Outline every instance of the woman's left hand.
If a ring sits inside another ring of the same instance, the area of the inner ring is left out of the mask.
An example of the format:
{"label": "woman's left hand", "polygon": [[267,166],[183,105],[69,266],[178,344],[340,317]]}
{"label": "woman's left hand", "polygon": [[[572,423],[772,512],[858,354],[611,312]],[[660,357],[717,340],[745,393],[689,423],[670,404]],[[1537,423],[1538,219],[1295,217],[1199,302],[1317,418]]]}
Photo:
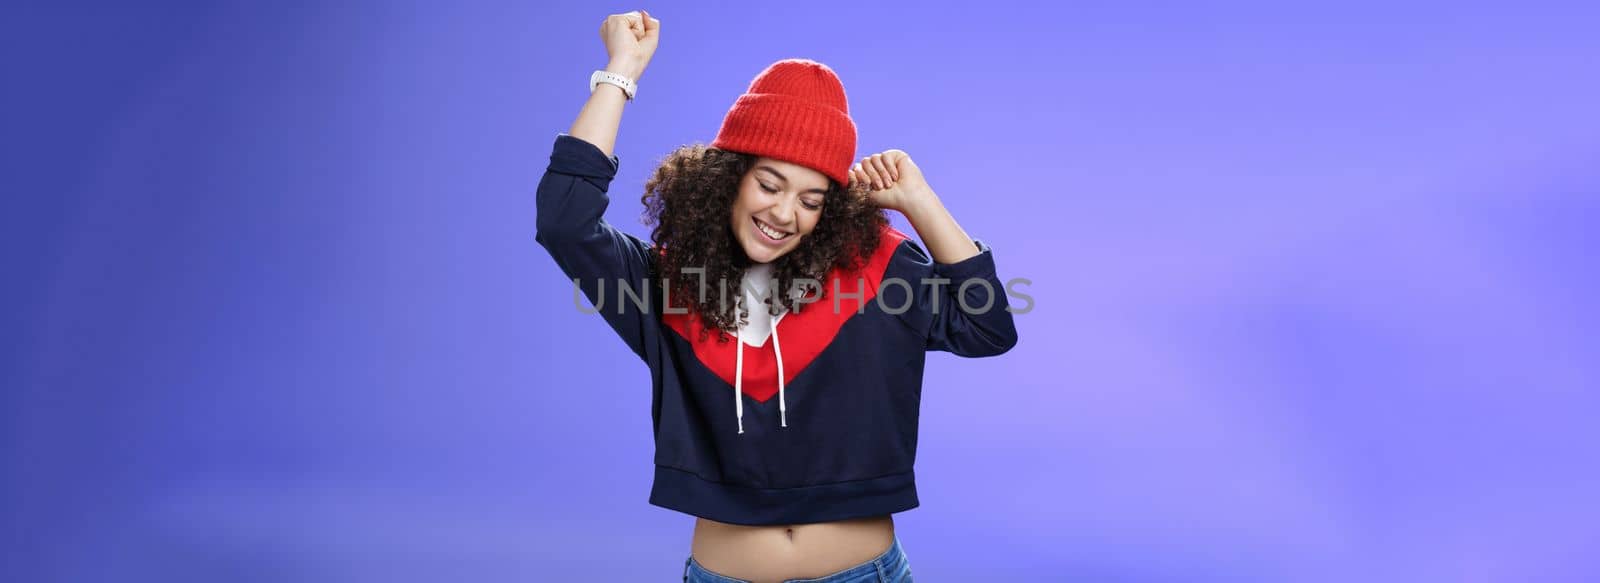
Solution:
{"label": "woman's left hand", "polygon": [[880,207],[904,212],[905,208],[919,197],[927,196],[930,190],[920,170],[907,153],[897,149],[890,149],[883,152],[866,156],[851,168],[852,184],[864,183],[871,189],[868,194],[870,201]]}

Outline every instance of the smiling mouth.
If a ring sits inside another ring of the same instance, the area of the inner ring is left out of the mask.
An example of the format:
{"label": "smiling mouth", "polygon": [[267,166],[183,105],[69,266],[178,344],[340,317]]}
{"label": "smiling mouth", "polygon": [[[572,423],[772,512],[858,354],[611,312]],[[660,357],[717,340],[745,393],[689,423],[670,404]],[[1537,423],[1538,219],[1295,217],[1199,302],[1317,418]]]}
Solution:
{"label": "smiling mouth", "polygon": [[752,221],[754,222],[757,229],[759,231],[771,241],[776,242],[785,240],[794,233],[780,230],[758,219],[752,217]]}

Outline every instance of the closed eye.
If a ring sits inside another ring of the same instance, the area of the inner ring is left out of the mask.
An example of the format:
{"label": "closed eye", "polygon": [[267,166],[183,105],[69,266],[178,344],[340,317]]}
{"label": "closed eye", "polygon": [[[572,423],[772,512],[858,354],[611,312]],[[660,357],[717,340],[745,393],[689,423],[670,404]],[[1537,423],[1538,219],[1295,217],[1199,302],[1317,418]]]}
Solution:
{"label": "closed eye", "polygon": [[[819,203],[815,203],[808,201],[802,201],[802,206],[807,209],[812,211],[819,210],[823,206]],[[762,190],[769,194],[776,194],[780,191],[773,187],[768,186],[766,183],[759,183]]]}

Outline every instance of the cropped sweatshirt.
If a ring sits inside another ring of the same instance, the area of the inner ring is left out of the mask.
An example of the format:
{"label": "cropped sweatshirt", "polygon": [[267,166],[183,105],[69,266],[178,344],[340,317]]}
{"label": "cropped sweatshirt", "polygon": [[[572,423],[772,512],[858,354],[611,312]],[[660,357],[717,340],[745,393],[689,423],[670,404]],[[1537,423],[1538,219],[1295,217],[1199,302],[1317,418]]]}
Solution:
{"label": "cropped sweatshirt", "polygon": [[717,332],[701,335],[702,322],[682,301],[665,292],[655,263],[660,250],[649,242],[615,228],[602,217],[609,201],[607,190],[621,162],[580,138],[558,133],[536,196],[536,239],[607,324],[650,371],[655,465],[649,504],[721,522],[747,526],[810,523],[892,514],[919,506],[914,477],[920,400],[926,351],[943,351],[966,357],[996,356],[1016,345],[1017,333],[990,247],[974,238],[979,254],[951,265],[934,262],[915,240],[891,226],[882,227],[876,253],[857,269],[829,271],[820,300],[774,317],[766,340],[758,345],[734,338],[719,342]]}

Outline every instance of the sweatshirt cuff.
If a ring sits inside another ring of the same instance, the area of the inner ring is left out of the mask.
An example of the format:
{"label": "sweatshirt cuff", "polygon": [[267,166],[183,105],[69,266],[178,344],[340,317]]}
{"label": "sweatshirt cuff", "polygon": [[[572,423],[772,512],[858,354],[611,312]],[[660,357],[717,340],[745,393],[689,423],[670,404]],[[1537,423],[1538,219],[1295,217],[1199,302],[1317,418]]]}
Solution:
{"label": "sweatshirt cuff", "polygon": [[996,270],[993,255],[989,245],[978,239],[972,239],[979,250],[978,254],[954,263],[948,264],[935,262],[934,268],[935,272],[954,281],[960,281],[976,277],[994,277]]}
{"label": "sweatshirt cuff", "polygon": [[595,145],[585,140],[560,132],[556,137],[550,158],[549,171],[579,176],[609,180],[616,175],[621,160],[615,155],[607,156]]}

